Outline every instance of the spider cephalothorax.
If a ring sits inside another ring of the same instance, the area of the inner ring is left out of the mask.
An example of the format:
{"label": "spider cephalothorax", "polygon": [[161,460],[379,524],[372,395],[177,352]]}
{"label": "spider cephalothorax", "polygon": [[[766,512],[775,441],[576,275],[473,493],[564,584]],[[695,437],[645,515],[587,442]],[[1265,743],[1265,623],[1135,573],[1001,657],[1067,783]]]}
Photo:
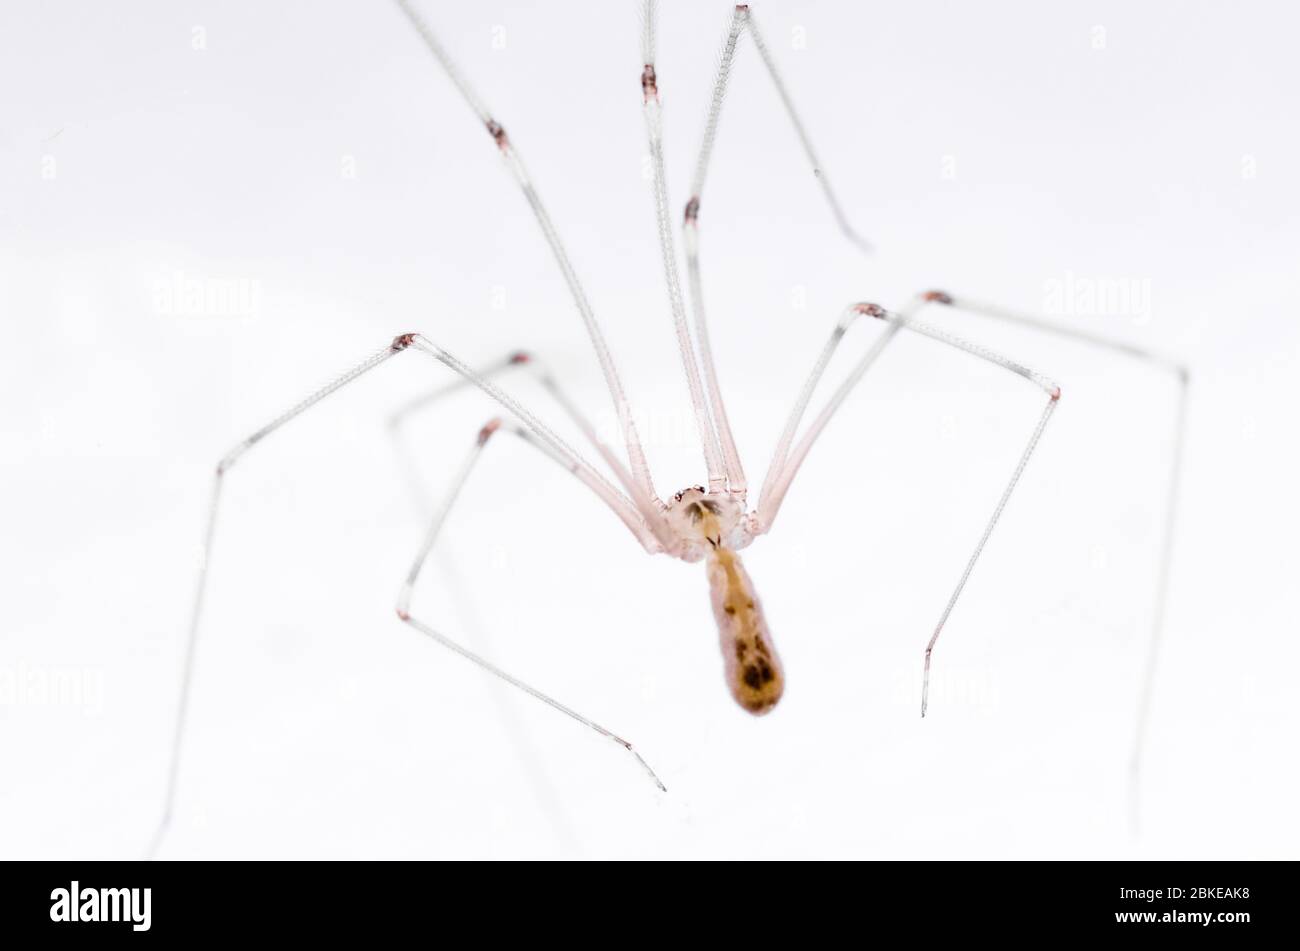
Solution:
{"label": "spider cephalothorax", "polygon": [[755,535],[742,502],[728,492],[709,492],[702,487],[696,486],[675,493],[664,512],[670,529],[678,546],[673,553],[684,561],[692,562],[699,561],[719,546],[739,550],[749,545]]}

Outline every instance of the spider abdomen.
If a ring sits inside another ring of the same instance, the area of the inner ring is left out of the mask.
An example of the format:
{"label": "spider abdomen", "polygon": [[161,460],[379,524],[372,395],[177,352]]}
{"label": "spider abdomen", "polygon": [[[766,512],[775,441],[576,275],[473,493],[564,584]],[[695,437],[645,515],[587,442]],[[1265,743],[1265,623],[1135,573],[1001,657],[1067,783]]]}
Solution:
{"label": "spider abdomen", "polygon": [[719,628],[725,675],[730,692],[738,704],[749,713],[761,715],[772,710],[782,696],[784,685],[783,670],[752,582],[737,553],[719,545],[708,554],[707,569],[715,617]]}

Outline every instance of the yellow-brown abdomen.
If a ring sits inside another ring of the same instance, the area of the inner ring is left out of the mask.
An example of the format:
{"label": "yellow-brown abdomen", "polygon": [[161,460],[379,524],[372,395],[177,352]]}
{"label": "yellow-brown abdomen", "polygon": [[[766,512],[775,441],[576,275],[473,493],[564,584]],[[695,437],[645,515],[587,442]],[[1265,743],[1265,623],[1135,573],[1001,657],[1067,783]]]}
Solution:
{"label": "yellow-brown abdomen", "polygon": [[752,583],[737,554],[719,545],[708,555],[707,568],[714,611],[720,633],[726,679],[732,696],[748,712],[759,715],[769,712],[781,698],[784,687],[783,670]]}

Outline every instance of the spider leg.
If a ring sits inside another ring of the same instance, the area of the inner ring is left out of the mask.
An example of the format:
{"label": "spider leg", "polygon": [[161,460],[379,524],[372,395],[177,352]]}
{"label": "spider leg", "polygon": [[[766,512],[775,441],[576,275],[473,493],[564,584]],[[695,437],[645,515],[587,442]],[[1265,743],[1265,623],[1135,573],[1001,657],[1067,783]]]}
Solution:
{"label": "spider leg", "polygon": [[1163,636],[1171,572],[1174,539],[1178,517],[1178,498],[1181,479],[1190,378],[1190,373],[1185,365],[1167,356],[1101,335],[938,291],[932,291],[923,296],[929,300],[974,314],[1052,334],[1143,361],[1173,374],[1179,385],[1173,432],[1172,450],[1166,485],[1164,520],[1162,528],[1154,613],[1149,634],[1138,702],[1138,713],[1130,759],[1130,797],[1135,819],[1138,806],[1137,790],[1146,742],[1157,668]]}
{"label": "spider leg", "polygon": [[[891,322],[858,362],[811,425],[792,462],[791,448],[808,405],[833,356],[847,332],[856,320],[868,312],[862,305],[850,305],[845,310],[818,357],[793,406],[770,463],[759,497],[759,503],[754,519],[756,532],[765,532],[772,524],[793,478],[809,448],[843,401],[901,328],[902,321]],[[902,311],[903,318],[909,317],[917,305],[912,303]]]}
{"label": "spider leg", "polygon": [[[655,0],[647,0],[643,9],[644,27],[642,40],[643,68],[641,76],[643,107],[651,159],[653,191],[659,243],[673,323],[706,463],[710,491],[719,491],[729,486],[732,476],[739,478],[742,492],[744,487],[743,473],[739,469],[734,443],[728,430],[726,438],[730,449],[725,462],[723,451],[701,380],[701,374],[686,314],[669,211],[663,149],[662,111],[655,62]],[[726,419],[712,369],[712,359],[705,340],[701,339],[702,358],[709,380],[709,394],[718,426],[724,428]]]}
{"label": "spider leg", "polygon": [[667,790],[653,770],[630,743],[599,724],[516,677],[412,616],[410,606],[414,586],[454,504],[490,439],[496,432],[505,431],[511,433],[571,471],[573,467],[565,458],[555,453],[526,428],[515,423],[493,418],[482,428],[474,445],[455,477],[441,505],[434,515],[401,589],[396,606],[397,617],[418,631],[465,658],[488,672],[613,741],[633,755],[661,791]]}
{"label": "spider leg", "polygon": [[867,254],[872,250],[870,243],[853,228],[830,183],[828,176],[772,55],[760,32],[752,10],[746,5],[737,5],[721,54],[701,149],[692,181],[690,202],[687,207],[687,222],[694,222],[715,143],[721,108],[725,97],[736,48],[741,34],[748,32],[770,77],[839,229],[849,241]]}
{"label": "spider leg", "polygon": [[632,495],[640,509],[652,508],[658,501],[643,448],[634,423],[622,382],[600,326],[566,249],[514,143],[477,94],[463,73],[409,0],[395,0],[433,56],[490,134],[528,203],[568,287],[594,349],[622,429],[631,470],[638,490]]}
{"label": "spider leg", "polygon": [[[836,391],[798,444],[783,458],[780,453],[787,450],[804,408],[838,339],[833,336],[799,400],[773,462],[774,475],[769,473],[770,487],[761,497],[755,523],[755,532],[769,531],[786,492],[811,447],[828,422],[895,332],[904,329],[926,336],[1008,370],[1030,381],[1047,394],[1047,402],[943,612],[925,649],[921,710],[923,718],[927,710],[931,656],[942,630],[1043,433],[1060,397],[1060,389],[1054,382],[1036,371],[985,348],[911,319],[910,314],[924,304],[935,301],[928,295],[921,295],[909,310],[896,315],[875,304],[858,304],[849,309],[882,320],[891,325]],[[843,320],[835,333],[841,335],[847,324]]]}
{"label": "spider leg", "polygon": [[395,338],[389,345],[297,403],[235,445],[216,465],[202,544],[202,551],[183,664],[180,694],[173,733],[163,810],[147,855],[154,856],[170,824],[174,808],[208,572],[224,480],[231,468],[254,446],[332,394],[402,352],[412,348],[432,357],[498,402],[516,418],[529,439],[570,470],[610,507],[649,552],[663,550],[659,539],[667,534],[658,513],[652,520],[643,515],[636,505],[514,398],[443,349],[418,334],[405,334]]}
{"label": "spider leg", "polygon": [[752,12],[747,5],[738,5],[734,11],[720,56],[709,109],[683,220],[683,243],[685,248],[691,304],[702,369],[721,446],[729,489],[742,500],[746,497],[747,483],[722,396],[708,331],[699,258],[699,213],[703,190],[716,140],[722,107],[727,91],[739,41],[746,31],[750,34],[818,181],[838,226],[850,241],[864,251],[870,251],[870,245],[853,229],[826,176],[808,134],[773,58],[759,31]]}
{"label": "spider leg", "polygon": [[[516,351],[499,361],[478,371],[481,377],[491,378],[516,367],[530,373],[572,420],[610,468],[626,493],[635,501],[639,496],[638,489],[630,472],[614,450],[600,438],[592,422],[566,394],[549,368],[535,355],[522,351]],[[410,417],[447,395],[462,390],[471,385],[466,378],[458,378],[449,383],[411,399],[392,413],[388,422],[389,428],[401,448],[400,429]],[[410,470],[409,459],[403,453],[404,460]]]}

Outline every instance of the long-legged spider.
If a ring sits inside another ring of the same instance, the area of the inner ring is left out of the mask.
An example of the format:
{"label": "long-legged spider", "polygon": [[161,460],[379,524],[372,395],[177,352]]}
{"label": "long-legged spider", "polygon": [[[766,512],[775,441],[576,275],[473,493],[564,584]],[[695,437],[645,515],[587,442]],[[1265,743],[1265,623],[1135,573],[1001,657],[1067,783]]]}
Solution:
{"label": "long-legged spider", "polygon": [[[563,275],[591,341],[622,428],[623,453],[603,442],[590,421],[530,355],[517,353],[476,371],[419,333],[406,333],[239,442],[217,464],[185,660],[163,815],[154,838],[155,850],[169,824],[175,799],[208,563],[224,477],[252,447],[333,393],[400,354],[416,350],[456,373],[456,383],[417,401],[424,405],[458,386],[476,386],[508,411],[484,424],[435,515],[400,590],[396,610],[400,620],[492,674],[619,744],[635,757],[661,791],[664,784],[628,741],[471,651],[418,618],[410,606],[415,583],[463,486],[496,433],[510,433],[567,469],[618,517],[647,552],[705,564],[729,692],[742,708],[755,715],[771,712],[783,695],[785,674],[753,583],[738,553],[771,529],[801,465],[836,412],[893,338],[904,331],[926,337],[1023,377],[1043,400],[1040,414],[924,648],[920,715],[926,715],[932,654],[943,629],[1057,405],[1062,391],[1052,380],[1018,362],[916,320],[923,308],[937,306],[961,309],[1104,347],[1174,370],[1181,388],[1155,623],[1151,632],[1131,766],[1135,776],[1140,760],[1167,585],[1187,381],[1186,369],[1169,360],[1121,343],[932,290],[918,294],[897,312],[863,301],[846,306],[793,405],[753,506],[749,505],[748,482],[730,426],[707,333],[698,250],[701,200],[737,44],[748,33],[771,79],[839,227],[847,239],[865,250],[869,246],[849,225],[747,4],[735,7],[722,52],[682,227],[692,322],[688,322],[665,181],[658,74],[655,65],[655,3],[646,0],[639,76],[651,159],[654,204],[668,300],[705,463],[708,484],[684,488],[663,501],[656,490],[613,357],[556,228],[506,130],[483,103],[409,0],[396,0],[433,55],[486,129],[520,188]],[[540,381],[613,473],[617,485],[494,381],[497,374],[521,365],[538,371]],[[863,317],[886,325],[810,423],[800,431],[814,393],[845,334]]]}

